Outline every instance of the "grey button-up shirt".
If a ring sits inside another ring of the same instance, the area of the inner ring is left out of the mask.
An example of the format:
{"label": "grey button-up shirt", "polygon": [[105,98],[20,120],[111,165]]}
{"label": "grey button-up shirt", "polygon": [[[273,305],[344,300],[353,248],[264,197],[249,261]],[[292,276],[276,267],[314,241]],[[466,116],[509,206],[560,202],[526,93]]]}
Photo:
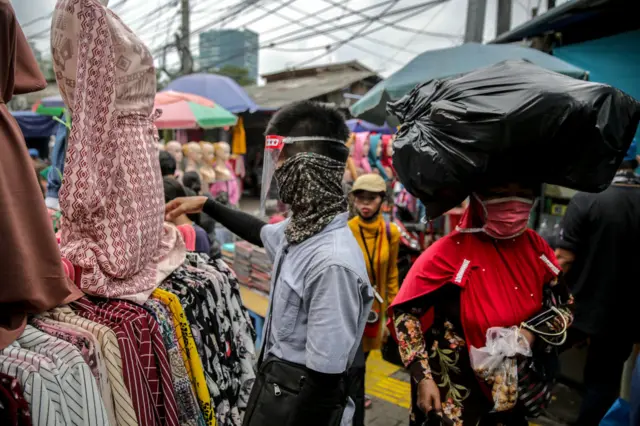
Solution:
{"label": "grey button-up shirt", "polygon": [[[345,372],[353,361],[364,331],[366,320],[374,298],[362,252],[347,224],[347,213],[339,215],[320,233],[297,245],[288,245],[284,233],[288,221],[262,227],[261,236],[265,249],[276,267],[284,254],[278,278],[273,275],[270,302],[273,306],[271,331],[269,336],[264,336],[265,352],[285,360],[303,365],[315,371],[328,374],[339,374]],[[350,425],[353,412],[353,404],[351,400],[342,420],[342,425]]]}

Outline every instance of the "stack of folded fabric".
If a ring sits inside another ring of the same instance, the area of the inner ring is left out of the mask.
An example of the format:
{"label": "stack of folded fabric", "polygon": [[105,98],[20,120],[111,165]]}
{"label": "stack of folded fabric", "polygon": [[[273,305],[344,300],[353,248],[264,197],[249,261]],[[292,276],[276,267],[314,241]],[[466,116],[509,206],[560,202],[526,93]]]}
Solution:
{"label": "stack of folded fabric", "polygon": [[234,264],[235,250],[235,243],[227,243],[221,246],[221,253],[223,261],[230,267],[232,268]]}
{"label": "stack of folded fabric", "polygon": [[254,288],[268,294],[270,292],[270,288],[272,264],[267,255],[265,249],[261,248],[255,248],[251,255],[251,263],[252,267],[249,285]]}
{"label": "stack of folded fabric", "polygon": [[240,284],[249,285],[252,267],[251,264],[251,258],[254,246],[247,242],[242,241],[235,244],[235,248],[233,264],[233,269]]}

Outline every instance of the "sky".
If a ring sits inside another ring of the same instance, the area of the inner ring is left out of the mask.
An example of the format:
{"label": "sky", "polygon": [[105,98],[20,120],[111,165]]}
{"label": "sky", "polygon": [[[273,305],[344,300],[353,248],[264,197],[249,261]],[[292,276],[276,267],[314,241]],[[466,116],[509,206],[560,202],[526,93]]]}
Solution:
{"label": "sky", "polygon": [[[263,74],[294,67],[358,60],[384,76],[388,76],[420,53],[428,50],[451,47],[461,43],[465,27],[467,0],[449,0],[428,9],[424,7],[402,14],[396,14],[399,10],[428,3],[424,0],[190,0],[191,18],[191,31],[222,28],[247,28],[260,34],[260,45],[276,43],[272,48],[261,48],[259,54],[259,73]],[[179,0],[110,0],[109,6],[137,33],[153,52],[172,42],[181,22],[178,13]],[[24,25],[35,19],[48,16],[53,10],[56,0],[12,0],[19,22]],[[24,31],[47,58],[50,18],[41,20],[25,27]],[[512,13],[512,28],[530,19],[532,7],[540,5],[540,11],[545,12],[546,0],[513,0]],[[496,0],[487,0],[484,38],[487,42],[495,37]],[[380,16],[384,23],[357,23],[364,18],[355,12],[371,16]],[[167,59],[169,66],[177,66],[178,56],[169,52]],[[198,55],[198,38],[195,34],[191,39],[192,51]],[[238,4],[247,4],[234,16],[230,14],[238,9]],[[363,38],[358,37],[358,31],[365,34],[372,32]],[[295,40],[307,35],[313,35],[302,40]]]}

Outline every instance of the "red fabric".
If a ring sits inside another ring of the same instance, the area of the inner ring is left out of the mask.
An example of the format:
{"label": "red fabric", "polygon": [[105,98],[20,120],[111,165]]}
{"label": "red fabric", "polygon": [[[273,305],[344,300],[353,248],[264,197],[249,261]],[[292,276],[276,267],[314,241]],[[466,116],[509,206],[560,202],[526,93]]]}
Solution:
{"label": "red fabric", "polygon": [[73,303],[72,307],[77,314],[87,319],[111,328],[117,336],[123,364],[123,376],[133,402],[139,425],[179,426],[176,401],[173,388],[171,370],[167,354],[157,322],[142,308],[125,301],[109,300],[91,300],[84,298]]}
{"label": "red fabric", "polygon": [[191,252],[195,252],[196,236],[195,228],[191,225],[181,225],[177,227],[181,234],[183,238],[185,245],[187,251]]}
{"label": "red fabric", "polygon": [[[427,249],[413,265],[388,312],[388,318],[392,317],[392,308],[431,293],[449,282],[461,287],[461,320],[468,346],[484,347],[486,331],[491,327],[506,327],[518,325],[536,313],[542,306],[543,286],[557,276],[559,269],[553,251],[543,239],[531,229],[519,236],[506,240],[494,240],[482,233],[467,234],[456,231],[439,240]],[[425,332],[433,323],[433,308],[421,320]],[[472,217],[467,212],[461,222],[470,224]],[[391,332],[395,336],[394,327],[390,326]],[[543,254],[551,265],[542,259]]]}

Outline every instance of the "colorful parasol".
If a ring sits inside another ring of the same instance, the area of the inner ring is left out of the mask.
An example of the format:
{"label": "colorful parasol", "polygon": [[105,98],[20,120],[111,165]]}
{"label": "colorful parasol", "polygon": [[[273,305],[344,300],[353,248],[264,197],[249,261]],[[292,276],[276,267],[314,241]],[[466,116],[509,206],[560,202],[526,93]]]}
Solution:
{"label": "colorful parasol", "polygon": [[155,104],[155,108],[162,111],[162,115],[157,119],[155,123],[158,129],[189,129],[202,128],[204,129],[236,125],[237,117],[220,106],[215,104],[213,107],[201,105],[195,102],[182,100],[178,100],[168,104]]}
{"label": "colorful parasol", "polygon": [[66,108],[61,96],[51,96],[42,99],[33,105],[32,111],[40,115],[53,116],[59,117],[63,114]]}

